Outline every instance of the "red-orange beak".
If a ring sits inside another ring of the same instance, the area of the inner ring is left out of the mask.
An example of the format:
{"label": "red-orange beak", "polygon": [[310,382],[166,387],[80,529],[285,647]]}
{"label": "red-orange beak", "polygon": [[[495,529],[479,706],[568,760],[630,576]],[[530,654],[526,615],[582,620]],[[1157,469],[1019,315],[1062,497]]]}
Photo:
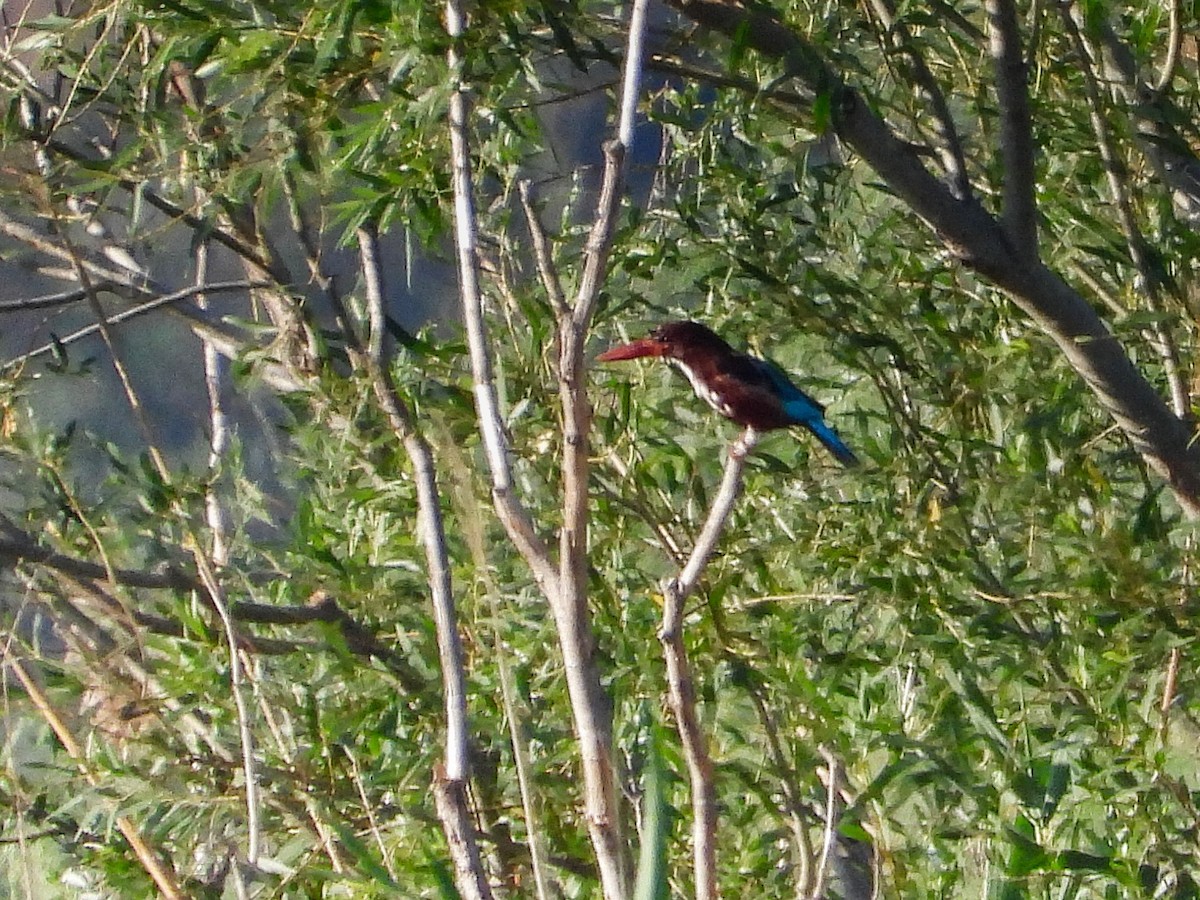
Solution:
{"label": "red-orange beak", "polygon": [[663,356],[666,352],[666,343],[649,338],[634,341],[630,343],[613,347],[597,356],[597,361],[604,362],[619,361],[645,357]]}

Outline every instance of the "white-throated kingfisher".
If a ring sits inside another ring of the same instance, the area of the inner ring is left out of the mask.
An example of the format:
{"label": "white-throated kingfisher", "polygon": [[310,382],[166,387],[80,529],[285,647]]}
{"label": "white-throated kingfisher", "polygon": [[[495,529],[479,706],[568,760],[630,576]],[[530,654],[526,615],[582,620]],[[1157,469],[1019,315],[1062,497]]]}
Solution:
{"label": "white-throated kingfisher", "polygon": [[858,465],[858,458],[823,420],[824,407],[794,384],[783,370],[774,363],[737,351],[705,325],[690,321],[676,321],[660,325],[645,338],[611,348],[598,356],[598,361],[607,362],[647,357],[661,357],[677,367],[687,376],[696,394],[722,415],[745,427],[765,431],[800,425],[812,433],[844,466]]}

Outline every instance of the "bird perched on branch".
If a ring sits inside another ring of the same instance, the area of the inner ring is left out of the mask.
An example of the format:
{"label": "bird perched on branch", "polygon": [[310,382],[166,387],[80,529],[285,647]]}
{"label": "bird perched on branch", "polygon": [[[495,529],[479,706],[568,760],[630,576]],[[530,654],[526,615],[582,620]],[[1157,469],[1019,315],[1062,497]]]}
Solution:
{"label": "bird perched on branch", "polygon": [[783,370],[774,363],[737,351],[705,325],[691,321],[678,321],[661,324],[648,337],[609,349],[597,357],[599,361],[608,362],[647,357],[661,357],[677,367],[687,376],[696,394],[722,415],[747,428],[764,431],[800,425],[808,430],[845,466],[858,465],[858,458],[823,420],[824,407],[794,384]]}

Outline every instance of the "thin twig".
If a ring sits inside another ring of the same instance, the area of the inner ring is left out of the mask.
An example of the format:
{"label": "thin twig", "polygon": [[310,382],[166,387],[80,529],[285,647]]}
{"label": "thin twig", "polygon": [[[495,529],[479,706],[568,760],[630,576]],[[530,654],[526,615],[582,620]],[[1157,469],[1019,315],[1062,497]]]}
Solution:
{"label": "thin twig", "polygon": [[1138,274],[1138,284],[1150,310],[1156,314],[1150,330],[1149,341],[1159,355],[1171,394],[1173,410],[1179,418],[1186,419],[1191,413],[1190,393],[1183,371],[1183,365],[1176,341],[1162,320],[1165,312],[1161,290],[1161,279],[1151,262],[1148,243],[1139,226],[1124,173],[1126,168],[1119,157],[1103,113],[1103,102],[1099,81],[1092,62],[1095,55],[1068,9],[1060,7],[1061,17],[1081,65],[1089,108],[1089,116],[1128,252]]}
{"label": "thin twig", "polygon": [[1171,709],[1176,699],[1177,682],[1181,655],[1179,647],[1173,647],[1170,652],[1160,705],[1160,717],[1159,736],[1160,742],[1165,748],[1169,733]]}
{"label": "thin twig", "polygon": [[679,575],[674,581],[674,588],[684,600],[691,594],[718,541],[740,491],[746,458],[761,439],[761,434],[748,427],[730,449],[725,467],[722,481],[705,523],[687,562]]}
{"label": "thin twig", "polygon": [[368,796],[356,754],[348,742],[342,742],[341,748],[349,760],[351,768],[351,776],[359,796],[364,812],[367,817],[371,833],[381,858],[390,876],[394,880],[397,876],[391,853],[384,839],[379,826],[373,803]]}
{"label": "thin twig", "polygon": [[[232,526],[230,514],[217,490],[217,482],[230,440],[226,405],[228,389],[228,363],[210,340],[203,340],[203,370],[209,405],[209,434],[210,450],[209,459],[210,481],[205,496],[206,516],[211,538],[211,551],[213,562],[219,569],[228,563],[230,533]],[[208,263],[208,243],[204,242],[197,248],[196,263],[197,306],[203,310],[208,311],[209,301],[203,289]]]}
{"label": "thin twig", "polygon": [[[111,327],[169,305],[201,295],[246,290],[267,286],[266,282],[238,280],[194,285],[156,298],[126,310],[106,316],[106,325]],[[4,363],[5,367],[18,366],[40,356],[53,354],[58,347],[69,345],[99,332],[101,328],[100,323],[93,323],[59,338],[57,342],[45,344]],[[82,288],[77,292],[72,292],[68,295],[56,295],[62,297],[78,295],[83,299],[87,298],[88,290]],[[91,290],[98,293],[108,288],[103,287],[107,282],[91,284]]]}
{"label": "thin twig", "polygon": [[[111,285],[120,285],[125,291],[139,292],[143,289],[129,271],[110,267],[93,259],[76,256],[75,261],[65,247],[51,240],[23,222],[13,219],[0,209],[0,233],[31,248],[48,257],[61,260],[72,267],[64,277],[75,278],[74,266],[76,261],[97,280],[92,284],[92,291]],[[86,299],[88,293],[81,288],[81,299]],[[56,273],[64,270],[54,269]]]}
{"label": "thin twig", "polygon": [[827,792],[824,836],[820,855],[814,877],[811,896],[812,900],[824,900],[825,886],[831,863],[831,858],[837,838],[837,830],[841,814],[841,764],[827,747],[822,745],[817,748],[825,761],[827,768]]}
{"label": "thin twig", "polygon": [[[88,293],[80,287],[65,292],[30,298],[0,301],[0,313],[41,309],[69,305],[86,299]],[[126,285],[108,281],[102,280],[93,284],[93,290],[99,293],[118,292],[126,290]]]}
{"label": "thin twig", "polygon": [[1168,0],[1169,18],[1168,45],[1167,54],[1153,88],[1155,94],[1162,94],[1166,92],[1172,82],[1181,52],[1183,35],[1182,20],[1182,0]]}
{"label": "thin twig", "polygon": [[663,646],[667,672],[668,696],[676,722],[688,767],[692,797],[694,878],[696,900],[712,900],[718,896],[716,873],[716,845],[717,809],[713,766],[706,737],[699,721],[696,692],[683,638],[684,597],[669,585],[664,594],[663,623],[659,636]]}
{"label": "thin twig", "polygon": [[[67,753],[74,761],[85,780],[93,787],[100,786],[100,777],[89,767],[86,750],[56,710],[31,669],[29,661],[17,658],[11,652],[6,652],[8,669],[16,674],[34,706],[53,731]],[[169,900],[184,900],[185,896],[179,887],[174,874],[159,858],[130,818],[124,815],[117,815],[114,822],[161,894]]]}
{"label": "thin twig", "polygon": [[961,200],[971,195],[971,186],[963,147],[944,92],[930,69],[906,25],[896,21],[894,3],[890,0],[870,0],[871,5],[893,47],[901,51],[908,57],[914,82],[927,97],[933,117],[934,128],[940,141],[938,151],[954,195]]}
{"label": "thin twig", "polygon": [[[465,670],[452,589],[447,545],[433,458],[428,444],[415,428],[411,412],[399,397],[386,368],[382,342],[374,342],[379,356],[362,358],[357,364],[364,366],[372,382],[377,399],[410,458],[418,491],[418,505],[423,521],[421,531],[427,564],[443,680],[447,718],[447,735],[444,777],[451,781],[466,781],[469,769],[467,745],[466,687]],[[372,321],[383,321],[384,314],[383,276],[377,247],[371,249],[370,232],[360,232],[360,238],[369,246],[362,256],[362,265],[377,267],[373,275],[365,279],[368,289],[367,299]]]}
{"label": "thin twig", "polygon": [[[767,744],[783,796],[798,861],[797,896],[804,899],[808,896],[814,860],[814,851],[806,820],[812,813],[797,796],[795,773],[785,756],[779,734],[779,727],[770,711],[759,687],[753,680],[747,680],[746,686],[767,740]],[[726,647],[726,653],[732,658],[737,658],[733,651]]]}
{"label": "thin twig", "polygon": [[519,194],[534,250],[536,267],[555,316],[561,320],[569,314],[562,285],[555,265],[549,241],[532,202],[530,183],[528,179],[522,179],[518,185]]}

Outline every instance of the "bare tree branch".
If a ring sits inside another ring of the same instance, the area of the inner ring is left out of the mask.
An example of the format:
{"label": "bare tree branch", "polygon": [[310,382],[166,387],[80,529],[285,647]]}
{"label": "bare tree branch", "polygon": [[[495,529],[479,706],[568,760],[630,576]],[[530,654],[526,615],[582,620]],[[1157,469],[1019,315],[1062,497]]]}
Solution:
{"label": "bare tree branch", "polygon": [[468,900],[487,900],[492,897],[491,889],[486,879],[474,834],[476,826],[470,815],[467,799],[465,780],[454,780],[445,776],[439,764],[434,773],[434,793],[435,805],[446,834],[451,856],[457,876],[455,883],[461,895]]}
{"label": "bare tree branch", "polygon": [[1138,70],[1138,64],[1129,46],[1118,37],[1107,17],[1102,15],[1085,15],[1081,3],[1071,2],[1065,5],[1078,30],[1094,39],[1101,46],[1104,80],[1119,92],[1124,101],[1127,113],[1137,121],[1137,145],[1149,161],[1159,181],[1170,191],[1177,214],[1194,230],[1200,230],[1200,156],[1189,141],[1172,123],[1191,120],[1191,111],[1179,108],[1169,89],[1155,90],[1144,82]]}
{"label": "bare tree branch", "polygon": [[926,62],[906,25],[896,21],[894,3],[890,0],[870,0],[871,6],[884,30],[889,43],[908,57],[914,81],[927,98],[933,115],[934,127],[940,142],[937,148],[954,196],[960,200],[971,195],[971,185],[962,144],[944,92]]}
{"label": "bare tree branch", "polygon": [[1150,341],[1162,361],[1176,415],[1183,419],[1190,415],[1190,397],[1176,341],[1161,319],[1164,312],[1161,280],[1150,261],[1150,249],[1137,220],[1125,174],[1127,167],[1119,157],[1104,116],[1100,86],[1091,61],[1095,54],[1091,53],[1082,33],[1068,10],[1060,7],[1062,20],[1082,67],[1091,123],[1130,258],[1138,274],[1138,288],[1152,311],[1159,315],[1151,327]]}
{"label": "bare tree branch", "polygon": [[[106,325],[113,326],[181,301],[193,298],[201,294],[242,291],[263,285],[265,283],[239,280],[196,285],[159,297],[123,311],[106,316]],[[57,349],[55,343],[47,343],[4,363],[5,367],[17,366],[41,356],[54,353]],[[57,346],[67,346],[100,331],[100,324],[95,323],[60,337],[57,342]],[[74,299],[86,299],[89,291],[82,289],[58,296],[70,296]],[[93,284],[90,289],[97,293],[105,289],[101,285]]]}
{"label": "bare tree branch", "polygon": [[[798,862],[797,897],[806,897],[809,893],[816,860],[807,822],[812,813],[799,798],[794,769],[789,764],[781,743],[778,724],[768,707],[761,687],[750,679],[746,686],[767,740],[767,746],[776,771]],[[736,660],[733,651],[726,649],[727,655]]]}
{"label": "bare tree branch", "polygon": [[812,900],[823,900],[825,893],[825,885],[831,865],[831,858],[837,838],[837,829],[841,814],[841,764],[828,748],[820,746],[819,750],[827,765],[826,780],[827,794],[825,810],[825,826],[822,847],[814,877],[811,895]]}
{"label": "bare tree branch", "polygon": [[617,139],[604,144],[605,168],[595,217],[585,249],[583,269],[571,313],[559,318],[559,390],[563,429],[563,521],[560,533],[559,596],[550,599],[559,633],[583,758],[589,823],[606,898],[613,900],[627,895],[631,878],[621,831],[611,754],[612,732],[610,705],[596,666],[588,603],[588,497],[591,409],[586,390],[584,357],[586,341],[607,268],[623,191],[625,161],[632,144],[641,83],[648,0],[634,0],[630,16],[617,127]]}
{"label": "bare tree branch", "polygon": [[1183,30],[1182,25],[1182,0],[1167,0],[1169,12],[1168,38],[1167,53],[1163,61],[1159,74],[1155,80],[1154,89],[1155,93],[1162,94],[1168,89],[1174,77],[1179,58],[1182,45]]}
{"label": "bare tree branch", "polygon": [[448,0],[446,7],[447,29],[451,38],[450,67],[458,83],[450,99],[449,112],[455,206],[455,230],[459,284],[471,358],[475,401],[492,484],[493,498],[497,514],[510,537],[532,570],[535,579],[548,596],[559,594],[558,574],[547,545],[538,535],[528,512],[515,492],[492,370],[483,313],[483,300],[479,280],[476,221],[468,139],[466,86],[462,84],[462,64],[454,45],[467,26],[459,4],[453,0]]}
{"label": "bare tree branch", "polygon": [[526,510],[512,492],[512,481],[492,375],[480,287],[475,215],[466,123],[467,103],[457,42],[467,25],[457,0],[447,0],[446,11],[447,30],[451,37],[450,66],[457,83],[450,102],[450,125],[454,175],[456,241],[461,292],[471,354],[478,417],[484,441],[497,512],[508,533],[533,570],[555,617],[583,766],[587,820],[607,900],[627,897],[630,880],[618,813],[612,757],[609,704],[596,667],[593,636],[587,604],[588,438],[590,411],[584,384],[584,346],[606,268],[620,202],[624,160],[633,135],[641,75],[647,0],[636,0],[632,9],[616,140],[605,145],[606,166],[597,213],[587,244],[579,289],[569,313],[564,302],[559,305],[559,390],[563,419],[563,521],[557,572],[548,549],[537,536]]}
{"label": "bare tree branch", "polygon": [[560,320],[569,315],[564,292],[554,261],[550,243],[532,202],[530,183],[528,179],[522,179],[518,185],[519,194],[534,250],[536,267],[555,316]]}
{"label": "bare tree branch", "polygon": [[[12,565],[20,561],[37,563],[65,572],[75,577],[102,580],[109,578],[110,570],[104,565],[58,553],[37,543],[25,533],[5,521],[0,536],[0,559]],[[175,570],[163,572],[149,572],[135,569],[117,568],[110,571],[116,583],[136,587],[175,590],[196,590],[199,586],[194,576]]]}
{"label": "bare tree branch", "polygon": [[716,876],[716,846],[717,816],[713,766],[696,708],[696,695],[682,634],[684,603],[693,590],[717,543],[740,492],[746,456],[758,442],[760,435],[748,427],[743,434],[730,448],[721,484],[693,550],[679,576],[668,581],[664,587],[663,623],[659,635],[666,661],[669,698],[679,731],[691,782],[693,817],[693,846],[697,900],[712,900],[718,896]]}
{"label": "bare tree branch", "polygon": [[716,875],[716,839],[717,817],[716,795],[712,761],[698,715],[696,692],[683,638],[684,599],[671,582],[664,593],[663,625],[658,636],[663,645],[667,672],[668,696],[676,722],[689,772],[693,821],[692,834],[696,900],[711,900],[719,896]]}
{"label": "bare tree branch", "polygon": [[[447,725],[444,763],[438,766],[433,777],[435,803],[454,861],[455,881],[460,893],[471,900],[490,900],[492,895],[475,836],[475,829],[467,803],[466,783],[470,772],[468,743],[465,664],[451,582],[449,559],[434,461],[430,447],[417,430],[410,410],[400,398],[388,372],[387,343],[379,334],[386,318],[384,277],[375,229],[363,228],[358,231],[360,258],[372,331],[368,339],[369,352],[363,351],[339,296],[329,290],[354,366],[369,378],[378,404],[402,443],[412,465],[422,523],[420,531],[425,554],[442,675]],[[310,248],[310,267],[319,268],[319,262]]]}
{"label": "bare tree branch", "polygon": [[1003,162],[1003,206],[1002,219],[1005,231],[1015,251],[1031,259],[1038,257],[1038,243],[1034,147],[1032,124],[1027,86],[1027,68],[1023,55],[1021,37],[1014,0],[986,0],[990,26],[990,46],[995,65],[996,82],[1000,113],[1000,149]]}

